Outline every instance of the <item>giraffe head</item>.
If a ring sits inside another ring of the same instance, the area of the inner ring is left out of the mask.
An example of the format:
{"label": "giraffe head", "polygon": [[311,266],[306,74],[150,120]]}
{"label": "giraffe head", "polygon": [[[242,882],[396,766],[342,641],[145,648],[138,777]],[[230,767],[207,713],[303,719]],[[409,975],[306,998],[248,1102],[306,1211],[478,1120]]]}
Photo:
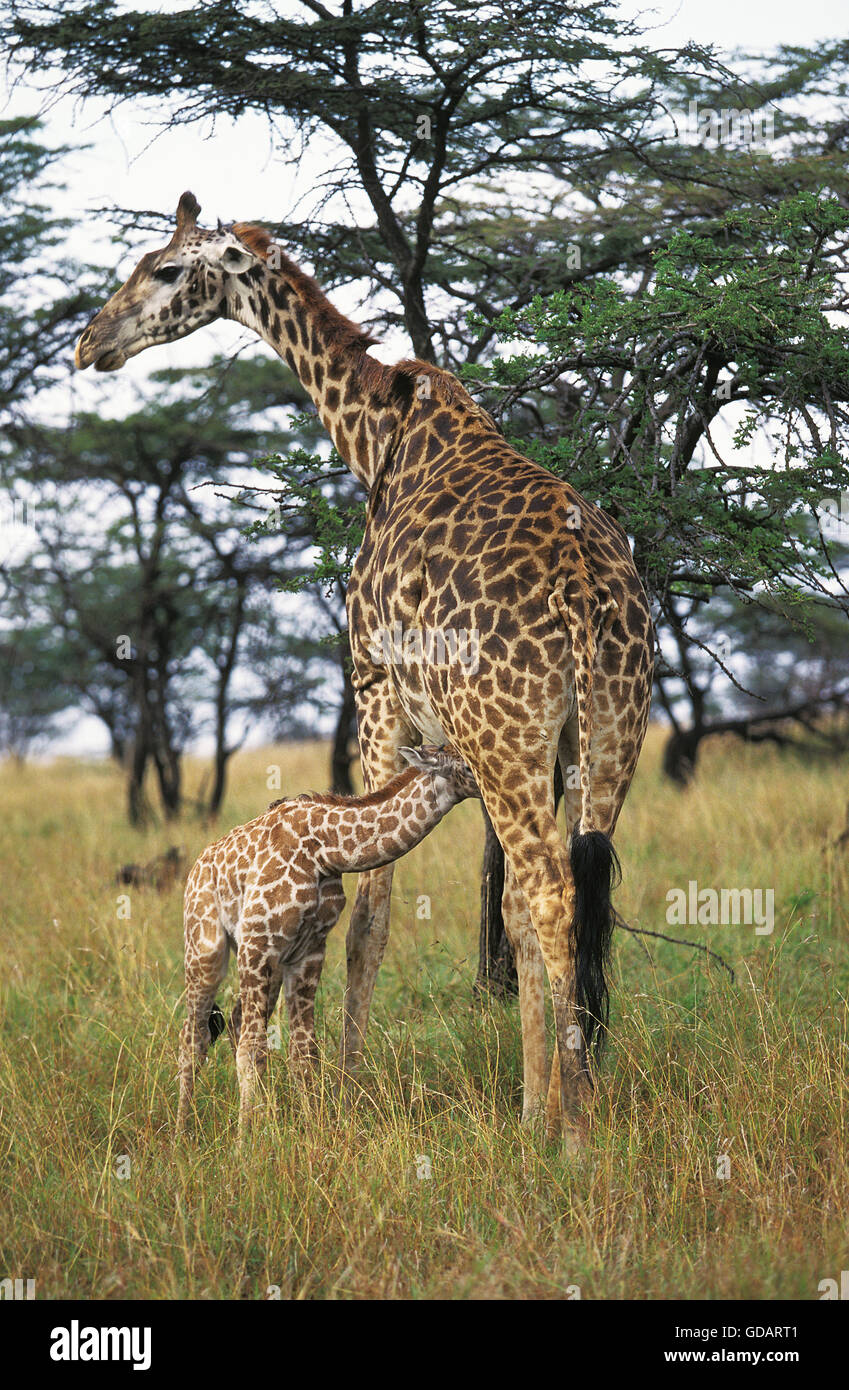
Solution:
{"label": "giraffe head", "polygon": [[260,259],[229,227],[206,231],[196,226],[200,208],[192,193],[184,192],[177,207],[175,232],[165,248],[144,255],[127,281],[112,296],[86,327],[75,346],[75,366],[84,369],[93,363],[97,371],[116,371],[131,357],[153,345],[174,341],[228,314],[228,301],[235,289],[233,277],[247,272]]}
{"label": "giraffe head", "polygon": [[411,765],[420,770],[430,772],[434,777],[444,783],[453,794],[456,801],[471,797],[480,799],[480,792],[471,770],[457,752],[448,746],[423,745],[417,748],[401,747],[399,751],[402,757]]}

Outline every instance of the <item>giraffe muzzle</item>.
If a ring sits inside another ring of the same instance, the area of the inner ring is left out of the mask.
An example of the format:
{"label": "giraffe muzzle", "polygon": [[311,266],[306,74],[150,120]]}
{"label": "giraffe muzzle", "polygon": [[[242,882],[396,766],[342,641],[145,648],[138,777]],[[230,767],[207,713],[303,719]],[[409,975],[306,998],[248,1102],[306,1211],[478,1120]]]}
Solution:
{"label": "giraffe muzzle", "polygon": [[90,326],[82,333],[76,344],[74,358],[75,366],[83,371],[93,364],[96,371],[103,372],[115,371],[121,368],[127,360],[127,354],[115,346],[106,346],[100,341],[99,343]]}

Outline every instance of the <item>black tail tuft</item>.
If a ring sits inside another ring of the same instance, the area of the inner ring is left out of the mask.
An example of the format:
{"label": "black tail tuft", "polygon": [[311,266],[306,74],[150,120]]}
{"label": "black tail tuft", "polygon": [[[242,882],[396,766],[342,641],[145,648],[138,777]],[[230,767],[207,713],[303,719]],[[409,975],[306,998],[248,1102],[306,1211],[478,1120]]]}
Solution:
{"label": "black tail tuft", "polygon": [[570,930],[575,964],[575,1004],[584,1042],[583,1061],[588,1075],[590,1055],[599,1060],[604,1044],[609,1012],[609,997],[606,976],[614,919],[610,896],[620,877],[619,860],[608,836],[599,830],[581,833],[577,824],[571,835],[570,858],[575,887],[575,911]]}
{"label": "black tail tuft", "polygon": [[226,1021],[223,1013],[217,1003],[215,1002],[209,1019],[210,1045],[214,1044],[218,1037],[225,1031],[226,1025]]}

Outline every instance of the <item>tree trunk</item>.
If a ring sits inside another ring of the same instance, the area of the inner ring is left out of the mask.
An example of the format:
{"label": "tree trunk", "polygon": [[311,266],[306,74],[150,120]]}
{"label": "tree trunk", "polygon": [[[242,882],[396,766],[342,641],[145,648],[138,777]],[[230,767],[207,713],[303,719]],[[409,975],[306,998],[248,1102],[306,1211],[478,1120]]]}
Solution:
{"label": "tree trunk", "polygon": [[181,808],[182,787],[181,768],[181,756],[179,750],[173,747],[165,711],[160,709],[157,721],[158,729],[153,741],[152,754],[159,784],[160,797],[165,818],[170,821],[178,818]]}
{"label": "tree trunk", "polygon": [[181,780],[180,755],[171,749],[167,749],[164,755],[155,753],[154,758],[159,784],[161,802],[166,820],[174,820],[178,818],[181,810]]}
{"label": "tree trunk", "polygon": [[144,779],[148,758],[148,749],[144,731],[139,729],[136,735],[129,764],[127,792],[128,800],[128,817],[131,825],[138,828],[147,823],[150,818],[150,808],[144,793]]}
{"label": "tree trunk", "polygon": [[214,759],[214,767],[213,786],[206,809],[205,815],[208,820],[214,820],[218,815],[226,787],[226,774],[230,753],[223,741],[223,731],[217,731],[216,744]]}
{"label": "tree trunk", "polygon": [[128,817],[131,825],[138,828],[151,820],[151,810],[144,791],[144,782],[147,765],[151,752],[151,736],[150,713],[147,695],[147,684],[143,666],[137,661],[132,669],[131,678],[136,715],[134,736],[127,764],[128,782],[127,786],[128,806]]}
{"label": "tree trunk", "polygon": [[681,787],[688,786],[694,777],[699,745],[707,730],[701,724],[692,728],[672,732],[664,746],[662,764],[664,774]]}
{"label": "tree trunk", "polygon": [[244,623],[247,591],[247,579],[241,572],[238,576],[238,588],[232,619],[229,642],[223,655],[218,661],[218,678],[215,707],[215,732],[214,781],[206,813],[208,819],[213,820],[218,814],[225,791],[228,761],[235,749],[227,747],[227,731],[229,712],[229,689],[238,654],[239,640]]}

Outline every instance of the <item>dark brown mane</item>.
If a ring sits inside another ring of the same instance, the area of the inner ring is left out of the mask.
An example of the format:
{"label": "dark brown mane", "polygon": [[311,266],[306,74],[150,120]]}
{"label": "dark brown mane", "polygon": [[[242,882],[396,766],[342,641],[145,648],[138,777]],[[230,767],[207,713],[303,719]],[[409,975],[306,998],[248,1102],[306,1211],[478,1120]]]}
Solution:
{"label": "dark brown mane", "polygon": [[330,352],[355,358],[355,373],[365,394],[379,405],[408,408],[415,398],[422,378],[429,379],[429,397],[446,405],[461,404],[492,423],[491,418],[473,399],[455,376],[431,364],[418,359],[405,359],[391,367],[368,355],[367,348],[379,342],[344,316],[327,298],[315,280],[293,262],[265,229],[253,224],[235,223],[231,229],[242,243],[256,255],[266,261],[273,245],[280,273],[310,310]]}
{"label": "dark brown mane", "polygon": [[364,354],[367,348],[378,341],[341,313],[327,298],[315,280],[294,263],[264,228],[252,224],[234,223],[232,230],[242,243],[260,258],[267,261],[272,245],[277,269],[311,311],[328,348],[340,353],[361,350]]}
{"label": "dark brown mane", "polygon": [[420,770],[409,765],[383,787],[372,792],[358,796],[353,796],[333,793],[313,794],[310,799],[320,805],[341,806],[355,804],[359,806],[372,806],[377,805],[393,796],[420,775]]}
{"label": "dark brown mane", "polygon": [[267,258],[268,251],[273,243],[273,239],[267,231],[256,224],[234,223],[232,227],[232,231],[246,247],[263,260]]}

